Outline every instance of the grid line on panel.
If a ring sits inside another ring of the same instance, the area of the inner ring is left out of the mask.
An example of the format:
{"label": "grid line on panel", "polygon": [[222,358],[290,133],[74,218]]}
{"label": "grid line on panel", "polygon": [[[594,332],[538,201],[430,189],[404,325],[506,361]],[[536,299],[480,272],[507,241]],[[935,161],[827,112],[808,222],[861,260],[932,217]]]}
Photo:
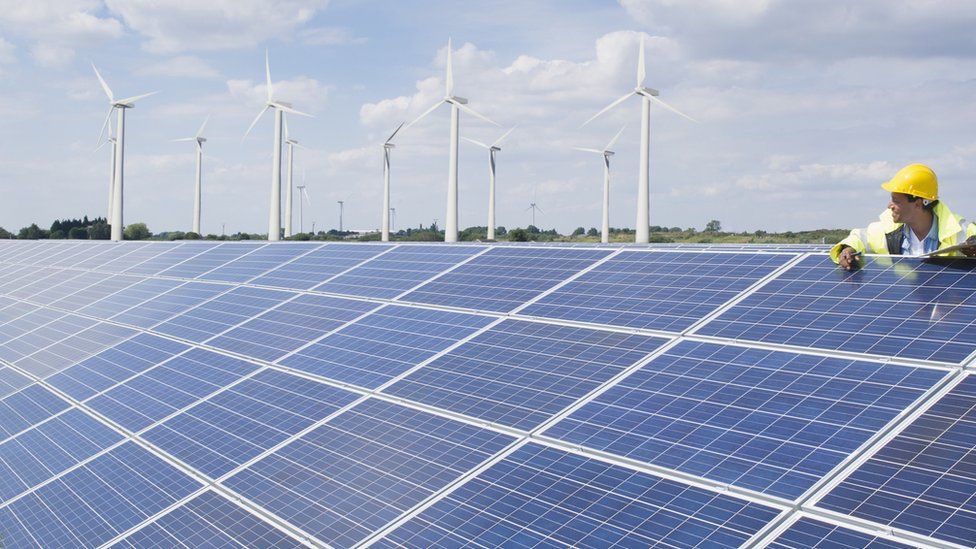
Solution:
{"label": "grid line on panel", "polygon": [[[373,259],[384,255],[397,248],[397,245],[387,244],[376,245],[364,244],[350,244],[346,252],[361,253],[362,257],[343,257],[350,254],[342,254],[343,244],[326,243],[299,257],[270,269],[248,280],[246,284],[296,291],[307,291],[318,285],[333,279]],[[339,263],[337,269],[331,266],[330,260]],[[325,270],[324,274],[316,274],[317,270]],[[333,252],[339,253],[333,258]]]}

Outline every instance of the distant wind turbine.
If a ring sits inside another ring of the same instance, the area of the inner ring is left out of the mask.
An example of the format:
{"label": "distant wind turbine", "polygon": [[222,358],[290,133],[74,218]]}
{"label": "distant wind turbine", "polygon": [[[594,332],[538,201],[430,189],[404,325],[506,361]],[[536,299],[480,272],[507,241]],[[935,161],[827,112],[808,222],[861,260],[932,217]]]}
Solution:
{"label": "distant wind turbine", "polygon": [[605,243],[609,243],[609,204],[610,182],[610,157],[615,154],[612,149],[626,127],[625,124],[602,150],[587,148],[575,147],[575,149],[586,152],[590,152],[602,155],[604,160],[604,176],[603,197],[601,242]]}
{"label": "distant wind turbine", "polygon": [[540,207],[539,208],[536,202],[531,202],[529,207],[525,211],[532,210],[532,225],[538,228],[536,224],[536,210],[540,213],[544,213]]}
{"label": "distant wind turbine", "polygon": [[650,106],[653,102],[689,120],[694,121],[691,117],[687,116],[658,98],[659,91],[644,86],[646,74],[644,57],[644,39],[642,35],[640,42],[637,70],[637,84],[634,90],[613,102],[582,124],[583,126],[635,95],[642,97],[641,137],[638,188],[638,203],[636,225],[636,243],[649,243],[649,144]]}
{"label": "distant wind turbine", "polygon": [[395,146],[392,142],[394,138],[405,124],[401,122],[383,144],[383,159],[384,177],[383,200],[383,216],[381,236],[381,241],[385,242],[389,241],[390,223],[388,211],[390,211],[390,152]]}
{"label": "distant wind turbine", "polygon": [[113,112],[117,110],[117,126],[114,150],[114,172],[112,188],[112,214],[110,218],[111,228],[111,240],[120,242],[123,238],[123,186],[125,136],[124,138],[125,110],[136,107],[134,102],[157,93],[156,91],[127,98],[116,100],[111,90],[92,62],[93,69],[110,103],[110,109],[103,124],[98,140],[100,143]]}
{"label": "distant wind turbine", "polygon": [[489,191],[488,214],[487,240],[495,240],[495,229],[496,225],[495,216],[495,153],[501,150],[499,145],[516,127],[512,127],[490,145],[465,137],[463,139],[488,150],[489,154]]}
{"label": "distant wind turbine", "polygon": [[294,149],[297,148],[305,149],[306,147],[300,145],[298,141],[291,137],[288,127],[287,117],[284,117],[285,142],[288,146],[287,167],[287,178],[284,235],[287,238],[292,236],[293,205],[293,177]]}
{"label": "distant wind turbine", "polygon": [[208,140],[202,135],[209,120],[209,115],[204,121],[195,136],[191,137],[175,139],[174,142],[182,142],[191,141],[196,143],[196,169],[194,203],[193,225],[192,232],[201,235],[201,206],[202,184],[202,144]]}
{"label": "distant wind turbine", "polygon": [[283,120],[283,112],[309,117],[312,115],[295,110],[290,103],[274,100],[268,52],[266,50],[266,76],[267,98],[265,106],[258,114],[245,133],[245,138],[268,109],[274,110],[274,134],[272,180],[269,212],[268,241],[280,241],[281,215],[281,163]]}
{"label": "distant wind turbine", "polygon": [[[311,208],[311,204],[310,199],[306,190],[305,177],[305,172],[303,168],[302,185],[297,186],[300,196],[299,200],[300,210],[300,232],[304,234],[303,223],[303,206],[306,201]],[[304,198],[304,202],[302,201]]]}
{"label": "distant wind turbine", "polygon": [[451,130],[446,220],[445,233],[445,242],[456,242],[458,237],[458,147],[459,125],[459,109],[497,126],[498,124],[479,113],[466,106],[468,100],[454,95],[454,86],[452,62],[452,41],[448,40],[445,88],[445,97],[436,103],[407,125],[407,128],[415,124],[427,116],[443,103],[451,104]]}

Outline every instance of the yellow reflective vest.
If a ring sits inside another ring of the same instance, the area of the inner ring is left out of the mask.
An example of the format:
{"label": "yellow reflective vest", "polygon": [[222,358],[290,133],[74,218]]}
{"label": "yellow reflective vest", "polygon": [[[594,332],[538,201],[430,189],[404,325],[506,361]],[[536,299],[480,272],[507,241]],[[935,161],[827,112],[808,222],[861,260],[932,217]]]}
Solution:
{"label": "yellow reflective vest", "polygon": [[[833,246],[830,252],[831,258],[837,264],[839,255],[845,246],[851,247],[857,252],[877,254],[888,254],[897,255],[901,253],[901,233],[903,224],[894,222],[890,210],[886,209],[879,217],[879,221],[871,223],[867,228],[852,230],[848,237]],[[934,206],[933,213],[938,217],[938,232],[940,243],[939,249],[964,243],[968,237],[976,236],[976,223],[968,223],[961,217],[951,212],[945,204],[940,201]],[[962,255],[957,251],[949,255]],[[897,248],[893,245],[897,241]]]}

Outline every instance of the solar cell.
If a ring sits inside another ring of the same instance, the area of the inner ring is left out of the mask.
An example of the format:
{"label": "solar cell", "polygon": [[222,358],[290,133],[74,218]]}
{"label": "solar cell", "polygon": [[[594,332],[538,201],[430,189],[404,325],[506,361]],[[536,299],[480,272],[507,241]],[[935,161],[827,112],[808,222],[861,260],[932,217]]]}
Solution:
{"label": "solar cell", "polygon": [[30,384],[31,380],[25,376],[6,366],[0,364],[0,398],[3,398]]}
{"label": "solar cell", "polygon": [[142,280],[94,302],[78,310],[79,313],[105,319],[108,319],[128,309],[158,296],[179,286],[184,283],[179,281],[166,279],[142,279]]}
{"label": "solar cell", "polygon": [[505,320],[384,389],[385,393],[520,429],[530,430],[538,426],[661,346],[666,339],[514,320]]}
{"label": "solar cell", "polygon": [[386,536],[377,546],[453,547],[469,545],[487,547],[517,546],[522,547],[739,547],[780,513],[776,509],[543,446],[530,443],[463,484],[457,489]]}
{"label": "solar cell", "polygon": [[578,249],[510,248],[494,248],[436,279],[429,282],[404,296],[402,300],[488,311],[509,312],[613,252],[606,250]]}
{"label": "solar cell", "polygon": [[729,338],[942,362],[958,364],[976,350],[976,262],[966,259],[929,261],[907,258],[865,258],[861,269],[849,272],[840,269],[826,256],[812,256],[803,260],[716,318],[697,329],[696,333]]}
{"label": "solar cell", "polygon": [[797,498],[945,376],[946,371],[689,341],[682,341],[545,431],[546,435],[579,445],[789,499]]}
{"label": "solar cell", "polygon": [[113,272],[118,272],[140,257],[130,258],[131,254],[147,249],[158,248],[148,242],[135,242],[130,245],[121,245],[117,243],[111,243],[97,251],[92,250],[71,260],[66,266],[82,269],[98,269],[110,265]]}
{"label": "solar cell", "polygon": [[23,385],[13,392],[4,395],[0,400],[0,441],[7,439],[65,410],[69,407],[69,403],[59,397],[49,390],[38,384],[31,384],[27,378],[22,378]]}
{"label": "solar cell", "polygon": [[321,245],[306,243],[276,243],[269,244],[202,275],[198,278],[205,280],[212,280],[232,282],[244,282],[280,265],[318,248]]}
{"label": "solar cell", "polygon": [[374,389],[486,326],[495,319],[485,316],[393,305],[382,308],[280,361],[282,365],[337,381]]}
{"label": "solar cell", "polygon": [[820,500],[817,506],[967,546],[976,545],[976,413],[976,377],[969,376],[955,387]]}
{"label": "solar cell", "polygon": [[359,404],[231,477],[224,485],[329,545],[352,546],[509,445],[512,437],[419,411],[372,399]]}
{"label": "solar cell", "polygon": [[51,344],[45,346],[34,352],[15,361],[15,365],[32,375],[39,377],[45,377],[60,371],[101,351],[135,335],[137,332],[131,329],[106,323],[94,321],[86,321],[91,326],[79,327],[76,333],[66,333],[59,339]]}
{"label": "solar cell", "polygon": [[306,294],[266,312],[255,318],[209,341],[209,345],[253,357],[273,361],[360,316],[380,306],[379,304],[324,296]]}
{"label": "solar cell", "polygon": [[723,253],[707,254],[690,252],[623,251],[569,283],[522,310],[521,314],[599,324],[679,332],[688,328],[794,257],[790,255],[750,253]]}
{"label": "solar cell", "polygon": [[858,531],[827,523],[808,517],[802,517],[792,525],[767,546],[770,549],[803,549],[840,547],[854,549],[908,549],[912,546],[885,539],[875,535],[866,534]]}
{"label": "solar cell", "polygon": [[33,303],[44,305],[50,304],[107,278],[105,274],[100,273],[77,271],[65,271],[62,279],[58,281],[54,281],[47,287],[30,296],[22,295],[21,298],[27,299]]}
{"label": "solar cell", "polygon": [[272,547],[276,548],[303,547],[300,543],[235,504],[215,493],[208,490],[135,532],[112,546],[117,548],[172,547],[182,546],[193,547]]}
{"label": "solar cell", "polygon": [[125,270],[125,274],[146,275],[155,275],[184,262],[196,256],[221,244],[213,242],[183,242],[167,249],[161,249],[159,254],[152,257]]}
{"label": "solar cell", "polygon": [[482,247],[469,246],[417,245],[400,245],[395,249],[373,260],[358,266],[316,287],[315,290],[348,295],[383,298],[393,298],[437,274],[484,250]]}
{"label": "solar cell", "polygon": [[250,281],[251,284],[297,289],[309,289],[342,272],[374,257],[391,248],[386,245],[358,244],[326,244],[300,257]]}
{"label": "solar cell", "polygon": [[278,304],[297,295],[290,292],[252,288],[242,286],[232,290],[153,327],[154,331],[178,337],[195,342],[202,342],[252,318],[263,313]]}
{"label": "solar cell", "polygon": [[216,479],[357,399],[360,395],[275,370],[265,370],[229,389],[219,393],[158,425],[145,433],[145,438],[167,452],[211,477]]}
{"label": "solar cell", "polygon": [[186,278],[195,278],[221,266],[257,249],[265,244],[224,243],[207,249],[201,253],[158,273],[161,276],[168,276]]}
{"label": "solar cell", "polygon": [[220,284],[189,282],[141,303],[112,317],[111,320],[143,328],[148,328],[185,311],[197,305],[222,293],[229,291],[232,287]]}
{"label": "solar cell", "polygon": [[139,277],[119,275],[106,277],[103,273],[100,280],[94,281],[92,285],[85,288],[77,288],[75,292],[69,294],[51,304],[54,307],[75,311],[87,306],[105,297],[115,293],[139,282],[144,279]]}

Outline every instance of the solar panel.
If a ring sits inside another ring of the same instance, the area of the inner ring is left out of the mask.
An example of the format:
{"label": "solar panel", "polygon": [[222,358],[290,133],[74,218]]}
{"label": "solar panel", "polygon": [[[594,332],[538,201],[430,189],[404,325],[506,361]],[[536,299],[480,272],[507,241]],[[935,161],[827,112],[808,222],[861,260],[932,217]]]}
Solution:
{"label": "solar panel", "polygon": [[842,272],[821,253],[823,246],[478,244],[0,241],[0,538],[5,546],[405,545],[890,547],[976,545],[973,510],[976,388],[968,377],[976,355],[976,284],[972,261],[871,257],[857,273]]}

